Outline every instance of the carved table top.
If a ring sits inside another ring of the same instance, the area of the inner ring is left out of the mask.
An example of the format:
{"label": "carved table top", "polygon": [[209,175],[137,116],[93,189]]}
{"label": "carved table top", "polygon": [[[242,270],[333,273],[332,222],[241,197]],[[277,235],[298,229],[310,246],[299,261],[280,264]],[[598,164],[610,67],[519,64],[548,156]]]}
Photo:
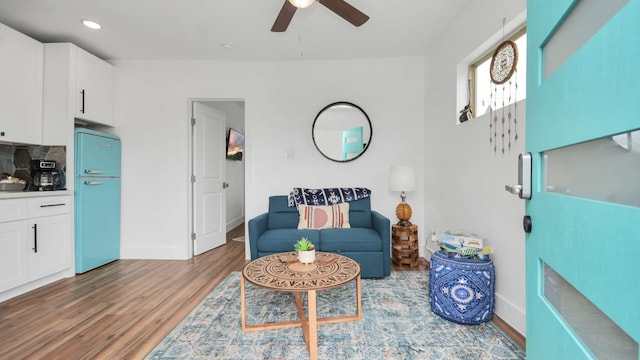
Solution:
{"label": "carved table top", "polygon": [[311,264],[303,264],[295,260],[296,254],[292,252],[269,255],[257,259],[245,265],[241,272],[245,279],[255,285],[271,290],[295,292],[314,290],[326,290],[340,286],[354,279],[360,275],[360,267],[357,262],[345,256],[337,254],[316,251],[316,261]]}

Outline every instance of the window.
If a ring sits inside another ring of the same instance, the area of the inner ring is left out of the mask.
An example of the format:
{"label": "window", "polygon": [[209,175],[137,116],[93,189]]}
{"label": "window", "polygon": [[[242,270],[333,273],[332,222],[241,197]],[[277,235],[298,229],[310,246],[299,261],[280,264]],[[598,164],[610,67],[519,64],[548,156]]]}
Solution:
{"label": "window", "polygon": [[[504,92],[502,90],[502,85],[498,85],[495,102],[497,105],[494,110],[501,108],[504,100],[504,104],[506,105],[526,98],[526,69],[527,43],[526,28],[523,28],[505,40],[510,40],[516,43],[518,51],[518,60],[516,71],[510,80],[504,84],[506,88]],[[472,90],[472,110],[475,117],[480,116],[489,112],[490,106],[492,102],[491,93],[495,85],[491,83],[489,70],[494,49],[500,44],[496,44],[491,51],[469,66],[469,74],[470,86]],[[513,84],[509,88],[509,82]],[[511,96],[511,102],[508,101]]]}

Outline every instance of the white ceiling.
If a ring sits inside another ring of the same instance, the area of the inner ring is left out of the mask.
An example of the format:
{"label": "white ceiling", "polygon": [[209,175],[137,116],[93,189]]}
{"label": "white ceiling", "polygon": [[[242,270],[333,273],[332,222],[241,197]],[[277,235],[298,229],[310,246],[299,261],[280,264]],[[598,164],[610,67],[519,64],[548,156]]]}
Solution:
{"label": "white ceiling", "polygon": [[[0,0],[0,22],[43,42],[72,42],[104,59],[257,60],[330,60],[425,55],[427,48],[471,0],[347,0],[351,4],[369,16],[370,20],[360,27],[356,28],[317,2],[307,9],[298,9],[287,31],[283,33],[274,33],[270,30],[284,0],[5,0]],[[104,28],[98,31],[85,28],[81,23],[84,18],[100,22]],[[233,49],[223,48],[222,43],[233,43]]]}

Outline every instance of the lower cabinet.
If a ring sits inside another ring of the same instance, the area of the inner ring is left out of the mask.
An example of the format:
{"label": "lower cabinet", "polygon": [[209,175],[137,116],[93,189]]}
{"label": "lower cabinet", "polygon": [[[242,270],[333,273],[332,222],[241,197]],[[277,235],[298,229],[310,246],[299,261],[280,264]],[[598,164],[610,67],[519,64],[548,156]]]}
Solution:
{"label": "lower cabinet", "polygon": [[52,274],[70,268],[70,242],[62,239],[71,239],[70,229],[71,225],[71,218],[69,213],[64,215],[42,217],[29,220],[30,239],[29,240],[29,280],[33,281]]}
{"label": "lower cabinet", "polygon": [[20,221],[16,221],[0,223],[0,292],[10,289],[28,282],[28,255],[28,227],[26,219]]}
{"label": "lower cabinet", "polygon": [[[18,219],[11,221],[0,222],[0,293],[64,271],[71,268],[72,237],[71,232],[71,196],[52,196],[26,199],[0,200],[0,213],[3,209],[2,202],[10,202],[12,208],[26,209],[26,211],[17,211],[16,214],[27,214],[26,218]],[[5,213],[4,220],[8,219]],[[0,296],[0,301],[5,297]]]}

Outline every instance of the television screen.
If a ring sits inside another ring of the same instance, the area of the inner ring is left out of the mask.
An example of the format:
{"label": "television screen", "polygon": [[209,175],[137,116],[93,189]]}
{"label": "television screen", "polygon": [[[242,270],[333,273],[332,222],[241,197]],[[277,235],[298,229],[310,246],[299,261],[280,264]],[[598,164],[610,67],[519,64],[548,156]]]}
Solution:
{"label": "television screen", "polygon": [[241,161],[243,157],[244,147],[244,134],[243,134],[232,128],[230,128],[228,133],[227,140],[227,153],[226,158],[232,160]]}

